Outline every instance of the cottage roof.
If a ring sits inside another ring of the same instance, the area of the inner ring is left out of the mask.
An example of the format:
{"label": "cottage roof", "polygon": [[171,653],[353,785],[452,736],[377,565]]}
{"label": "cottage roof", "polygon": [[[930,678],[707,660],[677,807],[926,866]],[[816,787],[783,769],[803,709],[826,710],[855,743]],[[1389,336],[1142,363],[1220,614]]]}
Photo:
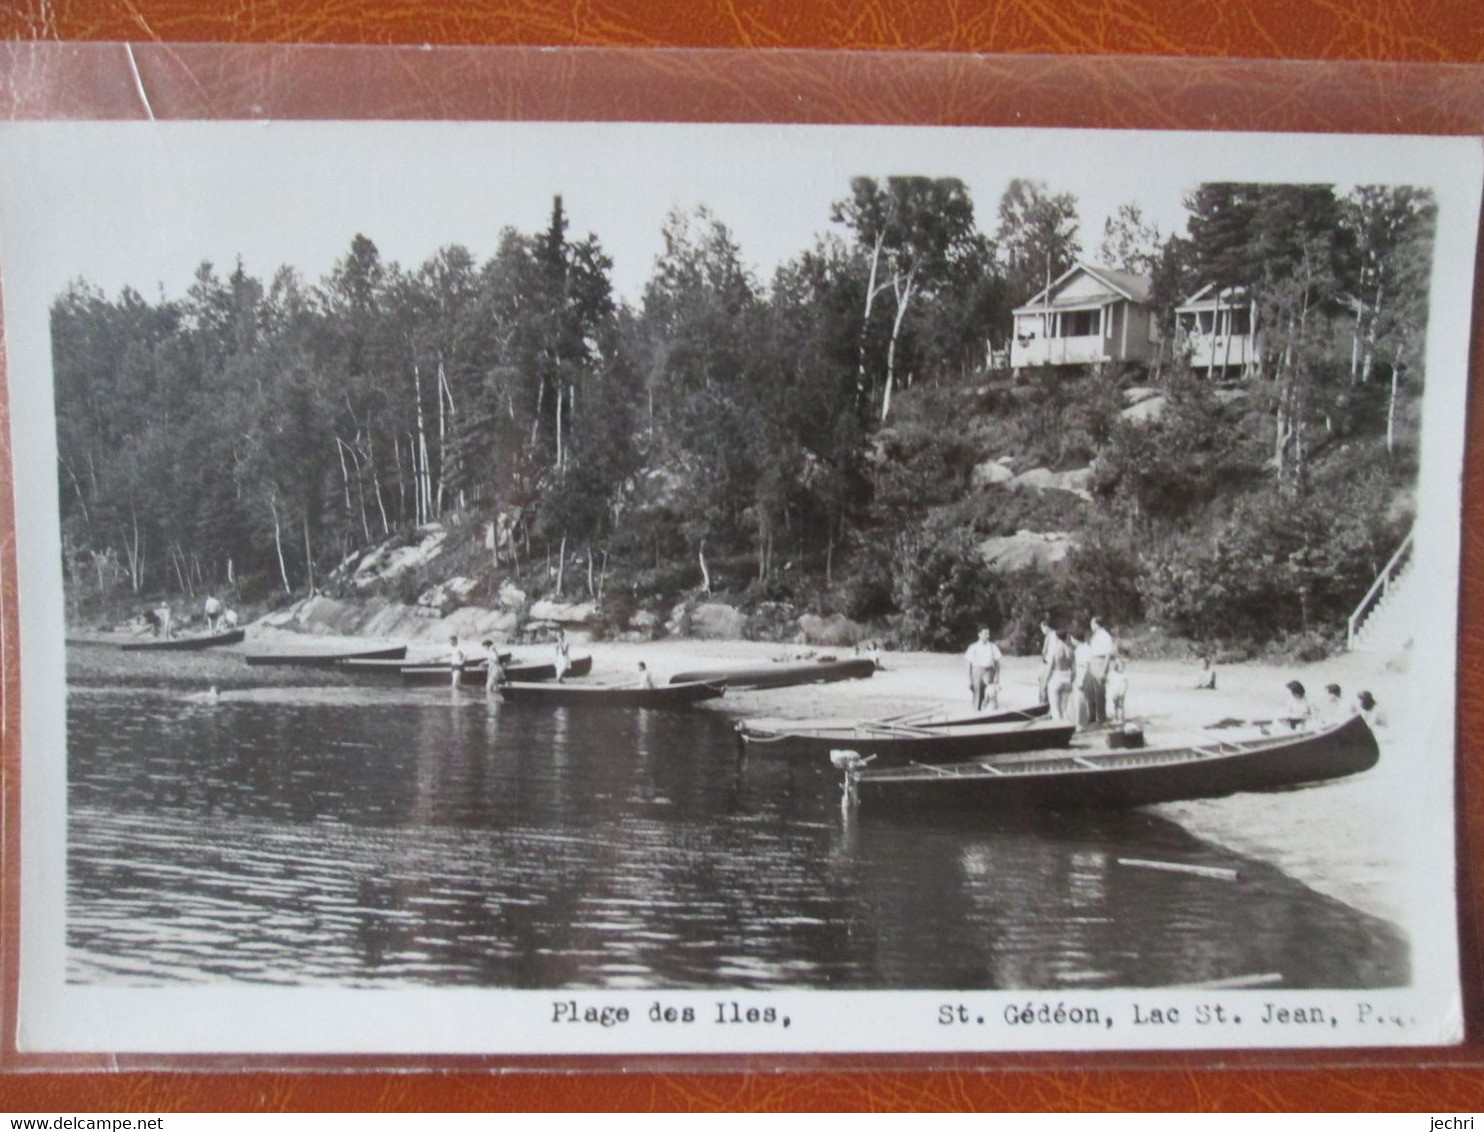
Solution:
{"label": "cottage roof", "polygon": [[1200,308],[1213,307],[1219,303],[1229,304],[1235,301],[1246,301],[1246,291],[1242,288],[1228,286],[1218,289],[1216,284],[1210,283],[1201,288],[1177,307],[1177,311]]}
{"label": "cottage roof", "polygon": [[[1015,313],[1026,313],[1064,306],[1088,306],[1100,300],[1111,301],[1121,298],[1143,304],[1148,304],[1152,281],[1147,277],[1114,270],[1106,267],[1079,262],[1034,296],[1023,306],[1016,308]],[[1104,289],[1091,292],[1084,289],[1074,296],[1064,296],[1064,293],[1079,276],[1085,276]]]}

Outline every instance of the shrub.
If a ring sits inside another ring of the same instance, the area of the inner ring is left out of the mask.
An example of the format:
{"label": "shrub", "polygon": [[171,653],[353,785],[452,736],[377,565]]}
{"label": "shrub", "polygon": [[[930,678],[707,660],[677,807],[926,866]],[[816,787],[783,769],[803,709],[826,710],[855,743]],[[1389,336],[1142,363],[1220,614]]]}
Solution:
{"label": "shrub", "polygon": [[961,530],[941,532],[920,529],[897,536],[893,556],[893,597],[902,617],[897,632],[904,646],[919,648],[955,648],[973,637],[979,626],[997,627],[1004,621],[1006,592],[1002,579],[983,562],[971,537]]}

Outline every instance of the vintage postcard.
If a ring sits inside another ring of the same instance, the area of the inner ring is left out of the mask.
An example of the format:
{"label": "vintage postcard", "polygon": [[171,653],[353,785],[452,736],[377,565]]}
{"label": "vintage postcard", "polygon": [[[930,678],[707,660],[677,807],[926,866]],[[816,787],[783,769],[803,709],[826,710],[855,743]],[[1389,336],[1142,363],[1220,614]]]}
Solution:
{"label": "vintage postcard", "polygon": [[1463,1040],[1454,871],[1455,661],[1467,361],[1481,187],[1478,139],[954,128],[584,123],[47,122],[0,125],[0,260],[16,498],[22,667],[20,1004],[14,1040],[22,1053],[487,1055],[892,1053],[1440,1046]]}

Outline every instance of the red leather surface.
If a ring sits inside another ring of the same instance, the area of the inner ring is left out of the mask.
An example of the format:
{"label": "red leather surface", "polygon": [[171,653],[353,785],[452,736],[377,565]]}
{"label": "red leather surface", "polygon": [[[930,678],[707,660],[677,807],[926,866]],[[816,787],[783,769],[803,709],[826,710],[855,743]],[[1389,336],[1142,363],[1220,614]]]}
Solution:
{"label": "red leather surface", "polygon": [[[1255,0],[1241,7],[1212,0],[1105,0],[960,3],[883,0],[868,6],[771,0],[487,4],[378,0],[353,6],[298,0],[15,0],[0,9],[0,39],[631,46],[845,48],[943,52],[1029,52],[1076,56],[1115,54],[1484,62],[1484,6],[1472,0]],[[1442,1114],[1484,1108],[1484,1041],[1457,1050],[1395,1055],[1233,1055],[1218,1069],[1209,1057],[1088,1057],[1084,1071],[1051,1057],[987,1064],[965,1059],[932,1071],[895,1061],[801,1063],[793,1072],[681,1071],[486,1074],[466,1067],[450,1073],[103,1072],[18,1074],[0,1077],[0,1109],[49,1112],[366,1109],[966,1110],[971,1109],[1412,1109]],[[1355,128],[1344,97],[1321,75],[1298,76],[1283,90],[1209,82],[1178,67],[1155,74],[1159,94],[1121,95],[1106,80],[1092,95],[1033,99],[1040,121],[1087,124],[1200,124],[1202,114],[1234,115],[1238,123],[1294,128]],[[939,119],[939,83],[953,84],[953,74],[877,81],[865,60],[823,62],[811,69],[780,59],[782,70],[805,77],[817,118],[858,120]],[[1475,735],[1484,721],[1484,521],[1484,460],[1472,443],[1466,479],[1460,735]],[[1484,817],[1484,747],[1463,739],[1460,872],[1470,1032],[1479,1031],[1484,987],[1476,931]],[[1427,98],[1400,101],[1398,121],[1416,130],[1480,128],[1480,78],[1434,76]],[[13,630],[16,614],[10,560],[14,526],[8,483],[0,493],[0,614]],[[716,117],[776,114],[763,89],[731,85],[731,98],[715,97]],[[3,635],[7,703],[14,704],[19,677],[12,631]],[[4,718],[4,788],[14,789],[16,719]],[[1382,128],[1376,107],[1394,78],[1371,76],[1366,126]],[[627,112],[640,113],[670,96],[650,89],[633,93]],[[655,78],[684,81],[686,65],[674,60],[652,62]],[[278,98],[322,106],[326,89],[277,93]],[[14,915],[0,925],[0,947],[14,955]],[[212,89],[231,102],[230,59]],[[451,97],[437,104],[442,113],[479,112]],[[1476,386],[1470,402],[1475,438],[1484,395]],[[414,89],[401,96],[409,114],[429,96]],[[6,823],[6,862],[14,864],[14,822]],[[1475,344],[1474,371],[1484,368],[1484,350]]]}

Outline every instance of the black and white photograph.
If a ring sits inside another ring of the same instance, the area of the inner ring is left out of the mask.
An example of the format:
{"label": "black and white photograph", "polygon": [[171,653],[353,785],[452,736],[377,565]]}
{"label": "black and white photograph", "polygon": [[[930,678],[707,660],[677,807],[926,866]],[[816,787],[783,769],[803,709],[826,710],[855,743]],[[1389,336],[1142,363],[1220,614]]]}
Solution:
{"label": "black and white photograph", "polygon": [[1463,1040],[1453,863],[1459,512],[1471,299],[1484,162],[1470,139],[954,128],[585,123],[64,123],[0,124],[0,253],[17,515],[23,670],[21,1050],[148,1053],[761,1054],[1432,1046]]}

